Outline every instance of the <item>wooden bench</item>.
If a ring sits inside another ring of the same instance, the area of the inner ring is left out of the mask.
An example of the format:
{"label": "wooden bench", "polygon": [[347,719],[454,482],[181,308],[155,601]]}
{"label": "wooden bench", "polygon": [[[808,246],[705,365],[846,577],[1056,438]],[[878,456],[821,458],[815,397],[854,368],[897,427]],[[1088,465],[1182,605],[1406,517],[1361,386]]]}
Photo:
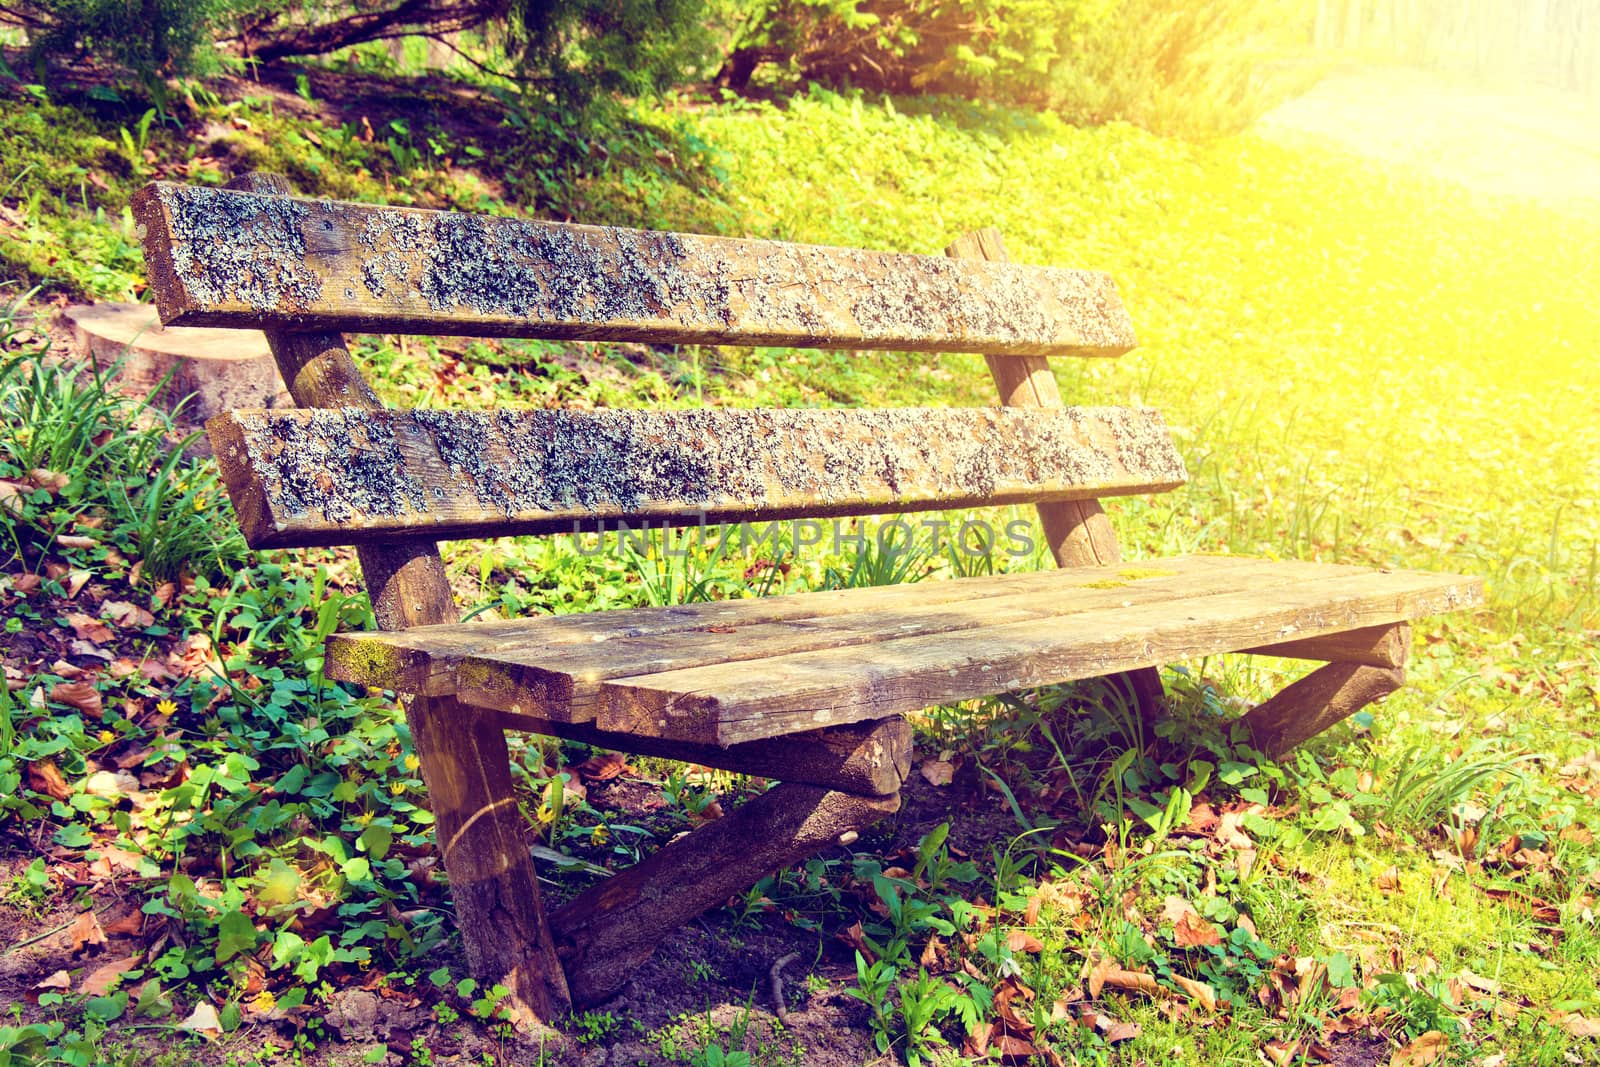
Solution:
{"label": "wooden bench", "polygon": [[[1112,281],[1100,274],[1011,264],[992,230],[966,236],[937,258],[292,199],[278,180],[255,175],[230,191],[154,183],[136,198],[151,285],[164,323],[264,329],[298,410],[228,412],[208,426],[243,529],[258,548],[355,544],[381,633],[336,635],[328,644],[327,676],[408,694],[406,712],[429,792],[470,967],[482,981],[506,983],[518,1005],[542,1020],[610,996],[667,932],[753,882],[894,811],[911,760],[908,712],[1014,689],[1110,674],[1147,715],[1160,708],[1159,663],[1243,649],[1328,662],[1244,716],[1260,746],[1278,754],[1403,684],[1408,619],[1478,604],[1480,583],[1463,577],[1224,557],[1168,558],[1125,570],[1099,497],[1172,489],[1185,469],[1160,416],[1150,410],[1064,407],[1044,356],[1118,356],[1135,342]],[[660,525],[859,515],[1035,502],[1057,571],[500,622],[461,624],[435,539],[591,530],[619,522]],[[347,353],[341,331],[984,353],[1005,406],[979,410],[385,411]],[[546,915],[511,786],[505,730],[529,731],[780,779],[780,784]]]}

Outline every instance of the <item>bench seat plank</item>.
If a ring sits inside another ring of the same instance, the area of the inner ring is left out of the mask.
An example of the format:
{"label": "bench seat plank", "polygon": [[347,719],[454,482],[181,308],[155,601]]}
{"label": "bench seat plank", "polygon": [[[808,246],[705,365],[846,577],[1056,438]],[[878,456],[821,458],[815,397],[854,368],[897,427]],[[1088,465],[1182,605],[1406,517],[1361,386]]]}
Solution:
{"label": "bench seat plank", "polygon": [[779,242],[645,231],[276,196],[154,182],[135,195],[133,209],[142,227],[150,283],[164,324],[308,330],[961,352],[1001,355],[1117,356],[1135,346],[1131,325],[1111,279],[1102,273]]}
{"label": "bench seat plank", "polygon": [[1247,561],[1227,556],[1191,556],[1178,562],[1163,560],[1155,567],[1091,568],[1018,572],[998,575],[652,607],[414,627],[405,630],[338,633],[328,638],[324,670],[327,678],[429,696],[454,695],[460,661],[474,655],[514,656],[527,650],[557,652],[569,646],[592,648],[607,643],[695,632],[703,636],[788,620],[817,620],[873,612],[906,611],[958,602],[974,607],[989,598],[1048,591],[1060,597],[1078,597],[1097,589],[1123,589],[1133,581],[1166,576],[1173,565],[1195,578],[1218,571],[1239,578]]}
{"label": "bench seat plank", "polygon": [[1369,572],[1322,577],[1306,571],[1303,580],[1206,596],[1058,615],[1050,618],[609,680],[601,684],[595,722],[603,729],[729,744],[752,738],[870,718],[1017,689],[1115,673],[1301,637],[1387,623],[1459,609],[1482,599],[1477,579],[1415,572]]}
{"label": "bench seat plank", "polygon": [[1087,407],[1050,411],[1003,409],[802,409],[379,411],[355,408],[228,412],[207,424],[221,471],[250,544],[258,548],[378,542],[402,535],[436,538],[567,532],[628,524],[685,525],[994,505],[1160,491],[1183,484],[1185,468],[1160,414],[1147,409]]}
{"label": "bench seat plank", "polygon": [[[1165,559],[1122,569],[1072,570],[729,602],[716,605],[528,620],[474,636],[481,627],[433,627],[384,635],[376,653],[372,635],[341,635],[331,642],[330,674],[350,678],[361,661],[381,663],[406,647],[413,664],[438,652],[441,673],[455,663],[463,701],[556,722],[588,722],[603,730],[703,744],[726,745],[914,711],[934,704],[1383,625],[1481,603],[1481,582],[1465,577],[1318,564],[1201,556]],[[925,589],[947,595],[918,602]],[[609,636],[594,623],[610,617]]]}

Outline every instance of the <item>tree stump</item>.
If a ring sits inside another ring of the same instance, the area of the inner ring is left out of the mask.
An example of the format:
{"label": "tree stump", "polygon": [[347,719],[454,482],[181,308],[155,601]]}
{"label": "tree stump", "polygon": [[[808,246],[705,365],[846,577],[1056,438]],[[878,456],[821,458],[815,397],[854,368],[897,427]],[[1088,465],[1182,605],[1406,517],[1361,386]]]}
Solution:
{"label": "tree stump", "polygon": [[116,386],[125,394],[145,396],[171,374],[158,399],[171,412],[187,397],[180,411],[185,421],[202,422],[227,409],[289,406],[288,396],[263,333],[220,328],[162,327],[153,305],[107,303],[67,308],[64,316],[72,324],[77,345],[102,369],[120,361],[124,365]]}

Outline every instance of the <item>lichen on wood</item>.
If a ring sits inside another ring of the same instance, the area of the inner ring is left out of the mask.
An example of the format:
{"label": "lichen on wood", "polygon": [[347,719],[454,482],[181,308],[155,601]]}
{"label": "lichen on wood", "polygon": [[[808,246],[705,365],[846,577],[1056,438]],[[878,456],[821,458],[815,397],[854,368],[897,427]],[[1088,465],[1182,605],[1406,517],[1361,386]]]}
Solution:
{"label": "lichen on wood", "polygon": [[240,517],[256,516],[251,543],[262,545],[345,543],[413,529],[437,536],[592,529],[607,520],[685,523],[942,508],[1160,490],[1183,483],[1184,467],[1159,414],[1144,409],[1074,408],[1051,412],[989,409],[576,411],[375,411],[352,409],[239,412],[212,421],[213,439]]}
{"label": "lichen on wood", "polygon": [[787,344],[815,347],[969,351],[1003,355],[1117,355],[1134,345],[1131,326],[1109,277],[1093,272],[998,263],[959,262],[940,257],[363,205],[154,183],[135,198],[157,303],[167,324],[250,326],[702,343]]}

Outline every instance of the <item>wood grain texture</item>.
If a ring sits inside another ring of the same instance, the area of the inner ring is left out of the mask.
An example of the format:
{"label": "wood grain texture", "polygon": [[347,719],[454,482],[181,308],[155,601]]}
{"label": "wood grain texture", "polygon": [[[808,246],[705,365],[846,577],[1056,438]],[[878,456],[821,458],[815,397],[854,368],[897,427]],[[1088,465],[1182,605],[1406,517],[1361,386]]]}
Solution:
{"label": "wood grain texture", "polygon": [[600,728],[726,745],[1039,685],[1100,676],[1206,655],[1450,611],[1482,602],[1482,585],[1477,579],[1412,572],[1371,572],[1162,603],[1113,608],[993,627],[602,681],[596,721]]}
{"label": "wood grain texture", "polygon": [[1130,323],[1109,277],[1092,272],[1005,264],[957,264],[938,257],[600,227],[279,197],[156,182],[135,194],[134,212],[143,229],[147,271],[163,321],[169,325],[282,326],[303,330],[496,335],[578,339],[1054,355],[1118,355],[1133,345]]}
{"label": "wood grain texture", "polygon": [[1388,668],[1403,666],[1408,659],[1411,639],[1409,625],[1403,623],[1394,625],[1382,625],[1267,646],[1245,649],[1248,653],[1331,662],[1347,663]]}
{"label": "wood grain texture", "polygon": [[1290,685],[1246,714],[1242,720],[1250,732],[1255,746],[1275,758],[1280,758],[1298,745],[1402,687],[1406,681],[1403,667],[1375,667],[1349,663],[1331,663],[1316,670]]}
{"label": "wood grain texture", "polygon": [[[1239,560],[1233,566],[1127,572],[1132,578],[1114,577],[1100,571],[1100,581],[1075,581],[1073,572],[1051,572],[1057,579],[1033,590],[929,604],[883,606],[881,597],[856,596],[856,610],[842,615],[760,622],[729,622],[712,629],[608,640],[603,645],[572,643],[559,647],[509,642],[460,662],[456,687],[463,702],[569,722],[593,722],[599,711],[604,682],[612,679],[779,657],[817,650],[860,646],[862,656],[870,657],[872,644],[972,631],[978,636],[992,627],[1155,603],[1176,610],[1182,600],[1235,591],[1245,582],[1254,590],[1305,579],[1304,572],[1274,567],[1269,561]],[[972,593],[987,592],[982,585],[971,585]]]}
{"label": "wood grain texture", "polygon": [[557,737],[615,751],[674,760],[787,782],[813,785],[868,796],[883,796],[899,791],[909,772],[914,742],[910,725],[899,717],[821,729],[780,738],[764,739],[724,748],[598,730],[589,724],[555,722],[530,716],[482,709],[476,713],[506,729]]}
{"label": "wood grain texture", "polygon": [[[1112,524],[1097,498],[1040,502],[1037,509],[1046,544],[1058,567],[1107,566],[1121,562],[1121,553]],[[1003,405],[1014,408],[1056,410],[1065,406],[1056,380],[1047,360],[1038,357],[990,355],[985,358]],[[1152,721],[1165,710],[1165,695],[1158,669],[1145,667],[1113,679],[1113,684],[1130,698],[1146,721]],[[947,257],[1003,263],[1011,260],[1000,231],[991,227],[961,235],[944,250]]]}
{"label": "wood grain texture", "polygon": [[556,653],[570,646],[595,648],[602,643],[699,631],[703,634],[770,623],[882,612],[905,612],[945,604],[1048,591],[1066,599],[1097,588],[1114,589],[1167,577],[1173,571],[1192,577],[1223,571],[1236,583],[1269,563],[1227,556],[1193,556],[1122,568],[1015,573],[878,587],[821,591],[756,598],[416,628],[398,632],[341,633],[328,638],[324,668],[327,678],[408,692],[444,695],[456,693],[456,671],[461,660],[472,655],[514,655],[529,649]]}
{"label": "wood grain texture", "polygon": [[610,878],[552,914],[551,922],[576,1006],[593,1005],[614,994],[663,937],[711,907],[717,906],[768,874],[819,852],[847,831],[858,830],[899,809],[899,796],[868,798],[807,785],[783,783],[715,821],[666,846],[641,863]]}
{"label": "wood grain texture", "polygon": [[246,536],[258,548],[367,542],[411,533],[443,538],[728,522],[958,507],[1170,489],[1185,479],[1183,464],[1158,412],[1119,408],[1077,408],[1049,413],[978,409],[819,410],[373,411],[355,408],[331,411],[256,411],[219,414],[207,428]]}

